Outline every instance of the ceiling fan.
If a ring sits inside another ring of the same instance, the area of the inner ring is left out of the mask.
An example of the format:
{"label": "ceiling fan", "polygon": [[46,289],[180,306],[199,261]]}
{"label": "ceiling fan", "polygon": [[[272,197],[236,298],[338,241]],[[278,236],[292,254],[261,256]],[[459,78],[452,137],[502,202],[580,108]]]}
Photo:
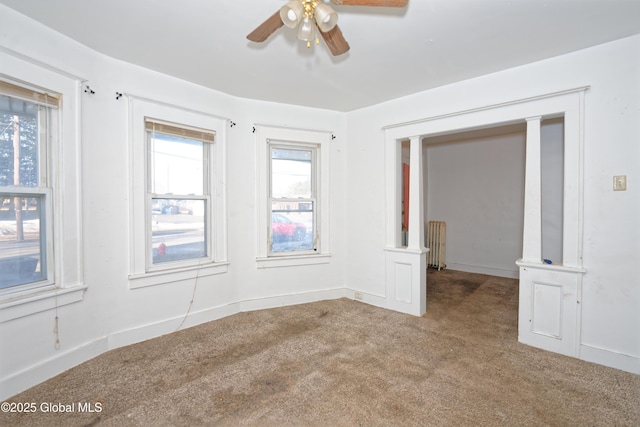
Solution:
{"label": "ceiling fan", "polygon": [[[298,27],[297,34],[298,39],[305,41],[308,48],[314,40],[317,45],[319,41],[316,35],[316,27],[334,56],[346,53],[350,47],[337,24],[338,15],[332,8],[321,0],[291,0],[261,24],[246,37],[251,41],[258,42],[264,42],[271,34],[284,25],[293,29]],[[330,0],[334,5],[355,6],[403,7],[407,5],[408,0]]]}

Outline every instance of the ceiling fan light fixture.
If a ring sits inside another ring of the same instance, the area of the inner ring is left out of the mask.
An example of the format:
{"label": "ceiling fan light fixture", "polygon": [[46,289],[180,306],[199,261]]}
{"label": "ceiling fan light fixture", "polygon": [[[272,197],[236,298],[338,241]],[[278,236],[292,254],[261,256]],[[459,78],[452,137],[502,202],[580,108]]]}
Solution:
{"label": "ceiling fan light fixture", "polygon": [[297,34],[297,39],[307,42],[307,47],[310,47],[310,42],[315,39],[315,33],[314,28],[315,24],[313,19],[307,16],[305,16],[299,26]]}
{"label": "ceiling fan light fixture", "polygon": [[304,15],[304,7],[302,3],[298,0],[291,0],[280,9],[280,16],[283,23],[288,27],[293,29],[299,24],[301,20]]}
{"label": "ceiling fan light fixture", "polygon": [[325,4],[319,3],[315,8],[314,16],[317,24],[319,28],[322,32],[327,32],[333,29],[336,25],[338,20],[338,16],[336,12],[329,6]]}

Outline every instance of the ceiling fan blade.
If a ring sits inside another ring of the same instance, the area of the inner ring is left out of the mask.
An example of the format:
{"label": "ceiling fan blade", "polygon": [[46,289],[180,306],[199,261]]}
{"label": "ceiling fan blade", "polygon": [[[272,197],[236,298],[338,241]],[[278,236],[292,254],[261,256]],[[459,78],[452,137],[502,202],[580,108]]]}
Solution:
{"label": "ceiling fan blade", "polygon": [[263,42],[274,32],[284,25],[284,24],[280,16],[280,11],[279,10],[261,24],[246,37],[251,41],[258,42]]}
{"label": "ceiling fan blade", "polygon": [[325,32],[319,31],[330,50],[333,55],[336,56],[346,53],[350,48],[349,44],[345,39],[338,25],[336,25],[331,31]]}
{"label": "ceiling fan blade", "polygon": [[331,0],[332,3],[337,5],[354,6],[371,6],[394,7],[404,7],[408,4],[408,0]]}

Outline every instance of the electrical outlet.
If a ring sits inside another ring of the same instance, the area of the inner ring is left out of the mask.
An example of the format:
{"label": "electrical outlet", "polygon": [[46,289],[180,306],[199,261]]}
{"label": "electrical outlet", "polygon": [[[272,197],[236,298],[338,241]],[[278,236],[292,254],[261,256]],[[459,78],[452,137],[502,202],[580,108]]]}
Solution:
{"label": "electrical outlet", "polygon": [[358,300],[362,300],[363,298],[363,297],[362,293],[358,292],[356,292],[355,295],[355,299]]}
{"label": "electrical outlet", "polygon": [[626,175],[622,175],[618,176],[614,176],[613,189],[615,191],[626,191]]}

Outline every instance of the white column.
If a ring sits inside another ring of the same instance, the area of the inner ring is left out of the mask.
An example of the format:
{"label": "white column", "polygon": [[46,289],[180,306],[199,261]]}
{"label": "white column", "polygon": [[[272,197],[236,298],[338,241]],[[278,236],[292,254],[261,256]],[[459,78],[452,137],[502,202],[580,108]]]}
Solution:
{"label": "white column", "polygon": [[386,228],[385,233],[385,242],[386,248],[397,248],[401,246],[401,237],[400,233],[401,225],[401,196],[402,168],[398,166],[401,162],[401,144],[399,140],[391,139],[385,140],[385,201],[386,219],[385,224]]}
{"label": "white column", "polygon": [[530,262],[542,262],[542,257],[541,251],[542,241],[541,189],[541,170],[540,133],[541,117],[532,117],[527,119],[526,148],[525,189],[524,214],[523,251],[522,260]]}
{"label": "white column", "polygon": [[423,194],[422,143],[420,136],[415,136],[410,138],[410,171],[409,194],[409,208],[408,231],[408,249],[423,251],[425,247],[424,243]]}

